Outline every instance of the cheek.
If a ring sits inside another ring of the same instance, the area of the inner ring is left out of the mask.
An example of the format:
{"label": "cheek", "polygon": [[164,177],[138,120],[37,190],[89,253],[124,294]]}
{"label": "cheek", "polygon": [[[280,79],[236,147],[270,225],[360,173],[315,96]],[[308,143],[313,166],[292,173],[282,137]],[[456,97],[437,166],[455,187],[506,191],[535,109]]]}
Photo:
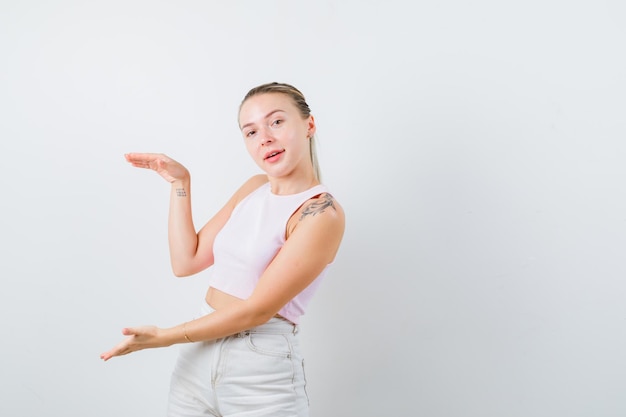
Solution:
{"label": "cheek", "polygon": [[251,141],[245,141],[244,144],[250,156],[251,156],[254,158],[256,155],[256,151],[255,153],[256,147],[255,148],[254,143]]}

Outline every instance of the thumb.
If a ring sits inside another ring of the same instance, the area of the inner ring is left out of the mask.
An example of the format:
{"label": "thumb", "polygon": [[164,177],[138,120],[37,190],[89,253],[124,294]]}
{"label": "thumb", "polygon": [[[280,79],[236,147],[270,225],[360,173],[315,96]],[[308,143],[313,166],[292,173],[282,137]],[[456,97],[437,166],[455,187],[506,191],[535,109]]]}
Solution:
{"label": "thumb", "polygon": [[136,335],[137,333],[136,329],[132,328],[123,328],[122,330],[122,334],[128,336]]}

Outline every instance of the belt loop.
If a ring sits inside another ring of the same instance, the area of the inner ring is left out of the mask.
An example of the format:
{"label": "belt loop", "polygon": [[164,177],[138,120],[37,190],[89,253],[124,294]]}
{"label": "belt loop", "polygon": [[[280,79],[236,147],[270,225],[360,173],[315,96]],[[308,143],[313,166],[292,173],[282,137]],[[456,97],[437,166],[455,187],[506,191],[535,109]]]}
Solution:
{"label": "belt loop", "polygon": [[293,327],[293,333],[294,335],[298,333],[299,329],[298,325],[294,324]]}

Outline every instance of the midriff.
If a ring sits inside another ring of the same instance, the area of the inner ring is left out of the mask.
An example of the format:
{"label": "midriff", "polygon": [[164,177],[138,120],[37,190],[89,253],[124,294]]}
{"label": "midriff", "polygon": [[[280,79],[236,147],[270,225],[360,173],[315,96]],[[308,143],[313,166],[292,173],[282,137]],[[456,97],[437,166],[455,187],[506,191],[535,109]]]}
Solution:
{"label": "midriff", "polygon": [[[239,298],[226,293],[213,287],[209,287],[205,299],[208,305],[212,307],[213,309],[218,310],[234,304],[242,302],[243,300]],[[280,314],[276,314],[275,317],[283,318]]]}
{"label": "midriff", "polygon": [[237,297],[231,295],[219,290],[209,286],[205,299],[207,303],[215,310],[219,310],[236,303],[244,301]]}

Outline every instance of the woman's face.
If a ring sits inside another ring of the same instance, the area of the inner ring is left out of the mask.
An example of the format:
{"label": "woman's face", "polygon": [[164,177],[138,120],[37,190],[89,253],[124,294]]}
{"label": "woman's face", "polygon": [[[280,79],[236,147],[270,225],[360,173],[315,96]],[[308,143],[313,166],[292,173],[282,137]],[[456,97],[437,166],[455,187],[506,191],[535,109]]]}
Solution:
{"label": "woman's face", "polygon": [[239,115],[239,123],[247,149],[253,159],[262,170],[272,177],[284,177],[304,172],[312,167],[309,150],[309,139],[315,131],[314,117],[303,118],[291,98],[283,93],[266,93],[253,96],[242,104]]}

